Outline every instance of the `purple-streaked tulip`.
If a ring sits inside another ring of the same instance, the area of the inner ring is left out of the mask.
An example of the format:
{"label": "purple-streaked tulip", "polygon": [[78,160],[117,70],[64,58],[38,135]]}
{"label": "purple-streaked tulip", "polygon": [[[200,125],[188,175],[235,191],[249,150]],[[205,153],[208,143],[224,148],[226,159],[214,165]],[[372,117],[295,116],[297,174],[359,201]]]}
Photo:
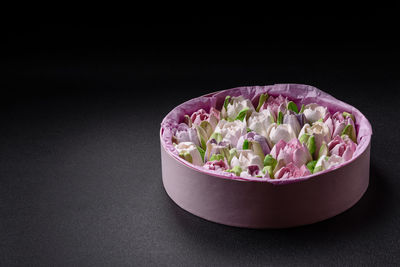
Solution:
{"label": "purple-streaked tulip", "polygon": [[210,161],[206,162],[203,166],[205,169],[217,171],[224,171],[228,169],[229,169],[229,167],[225,160],[216,160],[214,161]]}
{"label": "purple-streaked tulip", "polygon": [[178,143],[185,142],[192,142],[197,146],[199,146],[200,145],[197,133],[195,128],[190,128],[187,124],[183,123],[180,123],[177,128],[175,134],[176,140],[177,138]]}
{"label": "purple-streaked tulip", "polygon": [[242,149],[247,149],[242,147],[245,142],[245,140],[257,142],[261,147],[263,154],[266,155],[270,153],[270,149],[268,143],[267,144],[267,139],[263,136],[254,132],[250,132],[240,137],[237,144],[236,148],[240,150]]}
{"label": "purple-streaked tulip", "polygon": [[269,109],[273,112],[273,113],[276,118],[278,115],[279,110],[280,111],[284,114],[285,113],[288,101],[288,99],[287,98],[282,96],[283,95],[279,95],[278,97],[269,96],[269,97],[262,107],[260,109],[260,113],[262,110]]}
{"label": "purple-streaked tulip", "polygon": [[212,156],[216,154],[220,154],[225,157],[229,154],[229,143],[225,141],[216,142],[218,141],[214,139],[211,139],[207,141],[205,153],[204,158],[205,162],[209,161]]}
{"label": "purple-streaked tulip", "polygon": [[[285,114],[283,118],[283,124],[287,124],[290,125],[294,132],[297,137],[301,129],[301,126],[297,117],[298,116],[293,113],[295,112],[289,112]],[[294,114],[291,114],[292,113]]]}
{"label": "purple-streaked tulip", "polygon": [[194,125],[198,125],[198,126],[204,121],[205,121],[209,122],[212,127],[213,131],[214,130],[217,124],[220,119],[220,112],[216,109],[213,107],[210,108],[210,113],[207,113],[204,109],[200,109],[192,114],[190,118],[190,122]]}

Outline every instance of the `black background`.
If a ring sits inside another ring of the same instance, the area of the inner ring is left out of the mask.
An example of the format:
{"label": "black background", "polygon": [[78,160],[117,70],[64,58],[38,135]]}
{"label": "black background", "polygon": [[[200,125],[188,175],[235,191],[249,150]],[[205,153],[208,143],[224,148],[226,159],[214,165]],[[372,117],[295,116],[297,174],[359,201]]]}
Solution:
{"label": "black background", "polygon": [[[224,14],[149,17],[118,25],[96,22],[83,24],[49,23],[15,20],[4,24],[1,67],[0,202],[0,255],[1,265],[195,265],[395,265],[400,259],[400,214],[398,136],[399,61],[395,8],[371,8],[368,12],[347,8],[326,9],[319,12],[262,12],[255,14],[228,15]],[[370,187],[362,199],[351,209],[333,218],[313,225],[281,230],[257,230],[234,228],[208,222],[183,211],[170,200],[162,187],[159,140],[159,126],[162,119],[173,107],[191,98],[218,90],[247,85],[266,85],[276,83],[302,83],[315,86],[356,107],[368,117],[374,129],[372,142]]]}

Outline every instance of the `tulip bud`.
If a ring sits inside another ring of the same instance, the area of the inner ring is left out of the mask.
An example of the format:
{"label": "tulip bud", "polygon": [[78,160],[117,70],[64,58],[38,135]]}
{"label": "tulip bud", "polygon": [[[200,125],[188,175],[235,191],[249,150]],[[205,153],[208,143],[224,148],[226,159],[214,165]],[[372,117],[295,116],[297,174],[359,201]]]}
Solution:
{"label": "tulip bud", "polygon": [[207,121],[203,121],[200,123],[200,127],[202,127],[206,133],[207,135],[207,140],[208,140],[210,136],[211,136],[213,132],[213,128],[209,122]]}
{"label": "tulip bud", "polygon": [[287,113],[287,114],[284,115],[283,120],[283,124],[287,124],[291,126],[291,127],[295,133],[295,134],[297,137],[301,129],[301,127],[298,120],[297,115],[295,115]]}
{"label": "tulip bud", "polygon": [[193,142],[182,142],[175,146],[179,154],[179,158],[180,157],[193,164],[198,166],[202,166],[203,164],[202,156],[196,146]]}
{"label": "tulip bud", "polygon": [[260,157],[261,161],[265,160],[264,159],[264,155],[265,156],[263,152],[263,150],[259,142],[255,141],[256,140],[252,140],[250,141],[249,142],[249,147],[254,153]]}
{"label": "tulip bud", "polygon": [[303,112],[306,118],[309,123],[313,123],[317,121],[322,118],[324,118],[327,112],[327,108],[314,103],[306,105]]}

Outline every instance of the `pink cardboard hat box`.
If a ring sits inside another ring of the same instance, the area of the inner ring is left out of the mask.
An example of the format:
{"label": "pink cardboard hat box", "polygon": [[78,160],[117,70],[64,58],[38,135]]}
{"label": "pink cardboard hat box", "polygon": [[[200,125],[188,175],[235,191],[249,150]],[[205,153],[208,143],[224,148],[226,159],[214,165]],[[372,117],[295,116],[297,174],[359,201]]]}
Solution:
{"label": "pink cardboard hat box", "polygon": [[[284,228],[314,223],[334,216],[350,208],[360,199],[367,189],[369,182],[370,146],[372,131],[371,125],[363,114],[355,108],[312,86],[295,84],[279,84],[268,86],[240,87],[217,92],[189,100],[173,109],[162,121],[160,135],[161,147],[162,177],[165,190],[172,200],[182,208],[191,213],[207,220],[232,226],[252,228]],[[281,94],[299,105],[303,104],[316,103],[326,106],[332,114],[337,111],[346,111],[351,113],[355,116],[358,147],[351,160],[324,171],[300,178],[280,179],[258,178],[250,179],[235,177],[234,174],[209,171],[189,163],[180,158],[171,141],[172,130],[178,123],[182,122],[184,114],[191,114],[201,108],[208,112],[211,106],[220,109],[226,95],[235,96],[242,95],[257,104],[260,93],[267,93],[274,96]]]}

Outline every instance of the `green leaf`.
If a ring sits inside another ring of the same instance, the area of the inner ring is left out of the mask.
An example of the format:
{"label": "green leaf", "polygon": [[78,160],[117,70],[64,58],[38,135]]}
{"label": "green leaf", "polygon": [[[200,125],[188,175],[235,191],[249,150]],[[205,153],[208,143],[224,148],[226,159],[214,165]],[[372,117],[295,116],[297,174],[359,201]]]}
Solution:
{"label": "green leaf", "polygon": [[265,166],[262,171],[264,174],[267,173],[268,173],[270,178],[273,179],[274,179],[274,175],[272,166]]}
{"label": "green leaf", "polygon": [[324,141],[321,146],[319,151],[318,158],[320,158],[322,156],[327,156],[328,154],[328,147],[326,143]]}
{"label": "green leaf", "polygon": [[224,105],[223,105],[225,109],[226,111],[227,109],[227,107],[231,99],[231,96],[226,96],[224,103]]}
{"label": "green leaf", "polygon": [[243,143],[242,149],[245,150],[249,149],[249,143],[248,139],[245,139]]}
{"label": "green leaf", "polygon": [[299,142],[303,144],[305,144],[308,140],[310,137],[310,135],[305,133],[306,134],[304,134],[299,138]]}
{"label": "green leaf", "polygon": [[239,166],[235,166],[231,169],[226,171],[229,172],[234,173],[236,176],[240,176],[240,174],[242,171],[241,167]]}
{"label": "green leaf", "polygon": [[305,106],[303,103],[299,112],[299,113],[303,113],[305,108]]}
{"label": "green leaf", "polygon": [[342,114],[344,118],[350,117],[353,121],[354,122],[355,122],[355,118],[353,114],[347,112],[343,112]]}
{"label": "green leaf", "polygon": [[309,172],[314,173],[314,169],[317,162],[317,160],[313,160],[313,161],[308,162],[306,166],[307,166],[307,168],[311,171]]}
{"label": "green leaf", "polygon": [[292,101],[289,101],[287,105],[287,109],[290,110],[294,111],[295,113],[299,113],[297,105]]}
{"label": "green leaf", "polygon": [[279,111],[277,120],[277,124],[279,125],[283,123],[283,113],[280,111]]}
{"label": "green leaf", "polygon": [[252,131],[252,129],[248,128],[247,129],[247,133]]}
{"label": "green leaf", "polygon": [[179,154],[179,158],[180,157],[187,161],[191,163],[193,162],[191,154],[187,152],[182,152]]}
{"label": "green leaf", "polygon": [[247,114],[247,111],[250,109],[246,107],[247,108],[242,109],[239,113],[235,119],[236,120],[238,120],[243,121]]}
{"label": "green leaf", "polygon": [[204,162],[205,151],[199,146],[197,146],[197,148],[202,158],[203,164]]}
{"label": "green leaf", "polygon": [[316,150],[315,137],[313,136],[309,136],[311,137],[307,140],[307,144],[306,145],[311,155],[313,155]]}
{"label": "green leaf", "polygon": [[261,94],[259,100],[258,106],[257,106],[256,110],[258,113],[260,109],[265,102],[269,97],[269,96],[266,92],[265,94]]}
{"label": "green leaf", "polygon": [[219,154],[213,154],[210,159],[209,161],[212,161],[217,160],[215,161],[223,160],[224,158],[224,156]]}
{"label": "green leaf", "polygon": [[353,126],[350,124],[348,124],[343,130],[341,134],[342,135],[348,135],[352,141],[356,143],[357,142],[356,137],[356,136]]}
{"label": "green leaf", "polygon": [[202,148],[203,149],[205,150],[206,148],[206,141],[208,140],[208,136],[204,129],[198,125],[196,125],[197,134]]}
{"label": "green leaf", "polygon": [[263,164],[265,165],[263,166],[271,166],[273,171],[273,169],[274,169],[277,163],[277,160],[274,158],[269,154],[265,156]]}
{"label": "green leaf", "polygon": [[200,127],[202,127],[207,135],[207,141],[212,134],[213,132],[213,129],[211,125],[208,121],[203,121],[200,123]]}

